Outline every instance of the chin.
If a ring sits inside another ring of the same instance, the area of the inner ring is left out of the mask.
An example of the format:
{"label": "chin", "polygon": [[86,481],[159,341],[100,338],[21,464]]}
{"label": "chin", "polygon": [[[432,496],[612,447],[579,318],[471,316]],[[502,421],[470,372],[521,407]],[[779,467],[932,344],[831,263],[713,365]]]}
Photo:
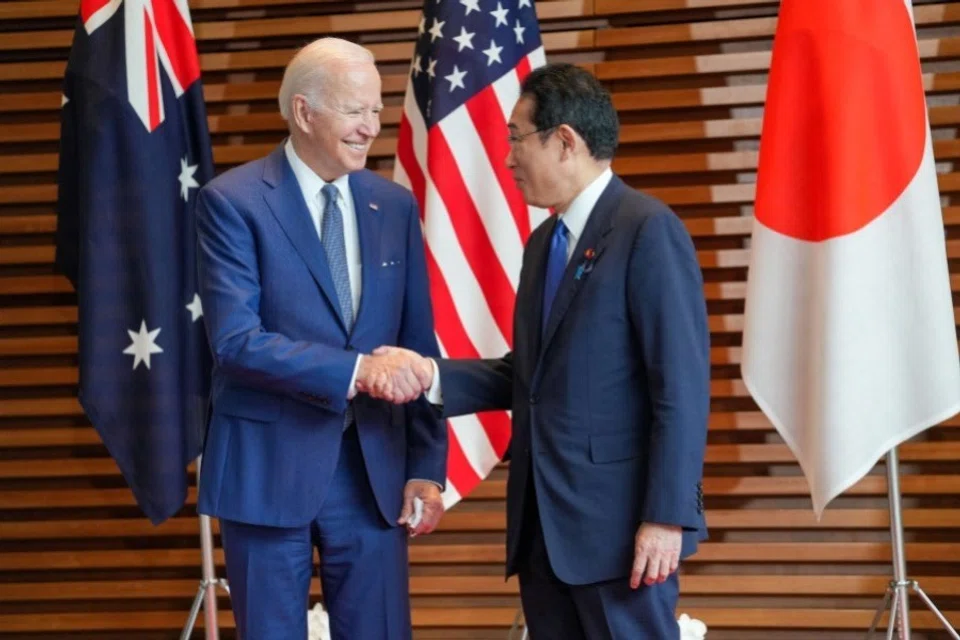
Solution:
{"label": "chin", "polygon": [[348,152],[341,157],[342,160],[345,165],[351,167],[351,170],[362,168],[366,165],[368,154],[367,150],[360,152],[352,150],[348,150]]}
{"label": "chin", "polygon": [[341,158],[341,163],[346,173],[356,171],[364,168],[366,164],[366,157],[365,154],[363,158],[349,157],[345,158]]}
{"label": "chin", "polygon": [[549,206],[544,198],[537,197],[536,195],[530,195],[524,191],[523,192],[524,199],[527,205],[539,208],[549,208],[550,204]]}
{"label": "chin", "polygon": [[527,183],[519,182],[516,185],[522,196],[526,204],[533,206],[539,206],[535,202],[536,198],[530,191],[526,184]]}

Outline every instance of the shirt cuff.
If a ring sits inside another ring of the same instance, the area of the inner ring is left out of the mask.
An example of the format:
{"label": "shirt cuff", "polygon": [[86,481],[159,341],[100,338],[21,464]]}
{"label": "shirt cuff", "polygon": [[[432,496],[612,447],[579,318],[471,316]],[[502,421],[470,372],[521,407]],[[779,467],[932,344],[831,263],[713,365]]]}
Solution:
{"label": "shirt cuff", "polygon": [[407,483],[414,482],[427,482],[433,484],[438,487],[438,489],[443,493],[443,486],[435,481],[426,479],[415,478],[407,479]]}
{"label": "shirt cuff", "polygon": [[362,354],[358,354],[352,376],[349,385],[347,398],[352,399],[356,395],[357,391],[355,386],[361,360],[364,356]]}
{"label": "shirt cuff", "polygon": [[433,369],[433,375],[431,385],[424,395],[429,403],[436,406],[441,406],[443,403],[442,391],[438,368],[436,362],[433,358],[429,358]]}

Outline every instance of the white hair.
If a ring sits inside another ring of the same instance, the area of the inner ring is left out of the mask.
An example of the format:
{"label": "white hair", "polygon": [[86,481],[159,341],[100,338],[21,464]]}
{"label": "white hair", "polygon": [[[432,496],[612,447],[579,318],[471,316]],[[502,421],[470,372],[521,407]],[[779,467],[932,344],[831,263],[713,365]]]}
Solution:
{"label": "white hair", "polygon": [[320,91],[331,63],[336,61],[347,62],[375,62],[374,55],[369,49],[349,41],[337,38],[325,37],[313,41],[298,51],[285,69],[278,97],[280,112],[284,120],[290,121],[294,95],[305,95],[311,107],[316,108],[319,103]]}

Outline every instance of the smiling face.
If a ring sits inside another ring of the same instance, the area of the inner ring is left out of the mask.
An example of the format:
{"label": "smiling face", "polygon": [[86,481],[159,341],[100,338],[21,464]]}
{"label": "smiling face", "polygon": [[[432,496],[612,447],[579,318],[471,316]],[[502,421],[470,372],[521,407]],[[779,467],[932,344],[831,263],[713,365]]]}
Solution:
{"label": "smiling face", "polygon": [[312,105],[308,96],[297,94],[294,98],[293,111],[296,125],[292,132],[297,153],[320,177],[329,182],[343,175],[364,168],[370,147],[380,130],[380,113],[382,109],[380,76],[374,64],[366,61],[334,61],[314,92],[319,96]]}
{"label": "smiling face", "polygon": [[[536,132],[536,127],[532,119],[534,103],[531,97],[524,95],[518,101],[511,115],[508,126],[512,140],[506,162],[520,191],[528,204],[539,207],[547,208],[557,205],[559,170],[559,164],[562,148],[558,139],[552,132]],[[541,133],[548,135],[545,141],[541,138]]]}

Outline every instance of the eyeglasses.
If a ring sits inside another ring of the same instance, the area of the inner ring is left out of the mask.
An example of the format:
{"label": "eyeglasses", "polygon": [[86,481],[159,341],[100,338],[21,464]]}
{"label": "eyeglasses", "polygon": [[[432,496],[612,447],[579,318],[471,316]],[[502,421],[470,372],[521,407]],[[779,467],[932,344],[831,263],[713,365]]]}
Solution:
{"label": "eyeglasses", "polygon": [[541,133],[550,132],[557,127],[553,126],[535,130],[521,134],[510,133],[507,137],[507,141],[510,146],[514,146],[528,136],[537,133]]}

